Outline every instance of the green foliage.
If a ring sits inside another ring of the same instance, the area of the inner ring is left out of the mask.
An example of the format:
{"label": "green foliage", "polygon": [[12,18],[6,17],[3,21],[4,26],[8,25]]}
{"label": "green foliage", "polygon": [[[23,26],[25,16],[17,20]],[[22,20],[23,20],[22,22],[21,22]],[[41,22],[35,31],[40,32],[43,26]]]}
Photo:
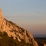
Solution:
{"label": "green foliage", "polygon": [[31,44],[26,43],[23,39],[20,43],[17,39],[15,41],[12,36],[10,37],[8,37],[8,35],[5,31],[4,33],[0,32],[0,37],[2,37],[2,39],[0,39],[0,46],[31,46]]}

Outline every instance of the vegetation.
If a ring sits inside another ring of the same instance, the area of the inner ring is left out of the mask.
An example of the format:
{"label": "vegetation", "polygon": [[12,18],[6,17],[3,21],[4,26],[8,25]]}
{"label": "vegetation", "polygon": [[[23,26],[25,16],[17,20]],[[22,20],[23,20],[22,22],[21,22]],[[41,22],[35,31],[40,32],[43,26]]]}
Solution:
{"label": "vegetation", "polygon": [[31,46],[33,45],[26,43],[23,39],[20,43],[17,39],[15,41],[12,36],[10,38],[6,32],[1,33],[3,32],[0,32],[0,46]]}
{"label": "vegetation", "polygon": [[35,39],[37,42],[39,46],[44,46],[45,43],[46,45],[46,37],[44,38],[40,38],[36,37]]}

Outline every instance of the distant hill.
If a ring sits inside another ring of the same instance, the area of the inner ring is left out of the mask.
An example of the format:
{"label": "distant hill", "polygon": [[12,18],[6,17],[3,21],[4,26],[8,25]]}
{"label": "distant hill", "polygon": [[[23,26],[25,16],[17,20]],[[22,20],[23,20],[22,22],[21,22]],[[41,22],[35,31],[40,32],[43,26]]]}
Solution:
{"label": "distant hill", "polygon": [[45,43],[46,45],[46,37],[35,37],[34,39],[36,40],[39,46],[44,46]]}

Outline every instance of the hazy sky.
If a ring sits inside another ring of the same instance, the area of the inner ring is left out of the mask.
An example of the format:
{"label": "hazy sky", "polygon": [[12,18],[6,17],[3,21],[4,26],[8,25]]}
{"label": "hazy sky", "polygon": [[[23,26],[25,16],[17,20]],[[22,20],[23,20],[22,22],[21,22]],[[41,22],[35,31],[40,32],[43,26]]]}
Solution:
{"label": "hazy sky", "polygon": [[44,34],[45,36],[46,32],[46,0],[0,0],[0,8],[2,8],[4,17],[8,19],[9,20],[13,21],[13,22],[18,24],[19,26],[24,28],[31,32],[33,35],[36,34]]}

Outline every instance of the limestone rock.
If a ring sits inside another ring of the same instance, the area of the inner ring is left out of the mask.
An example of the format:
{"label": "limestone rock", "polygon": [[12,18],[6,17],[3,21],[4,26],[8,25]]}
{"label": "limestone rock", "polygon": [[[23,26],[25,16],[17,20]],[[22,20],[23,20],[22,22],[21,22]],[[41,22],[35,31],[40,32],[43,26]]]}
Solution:
{"label": "limestone rock", "polygon": [[24,40],[25,40],[26,43],[29,43],[33,45],[34,46],[38,46],[37,42],[35,41],[32,35],[33,34],[31,34],[26,30],[20,27],[16,24],[12,22],[5,19],[2,15],[2,9],[0,7],[0,31],[2,32],[6,32],[10,38],[12,35],[13,39],[16,39],[17,38],[20,43],[22,38]]}

